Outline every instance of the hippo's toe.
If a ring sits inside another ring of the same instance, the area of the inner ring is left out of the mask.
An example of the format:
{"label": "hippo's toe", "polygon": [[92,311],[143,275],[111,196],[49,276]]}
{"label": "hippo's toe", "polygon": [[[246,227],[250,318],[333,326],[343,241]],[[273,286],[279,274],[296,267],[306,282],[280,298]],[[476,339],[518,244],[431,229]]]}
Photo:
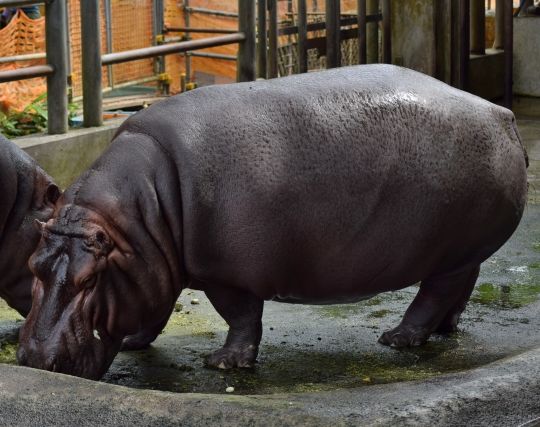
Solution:
{"label": "hippo's toe", "polygon": [[210,368],[224,369],[241,368],[252,368],[256,361],[258,349],[254,344],[241,347],[237,346],[227,346],[220,349],[209,355],[206,360],[206,366]]}
{"label": "hippo's toe", "polygon": [[400,325],[397,327],[387,331],[382,334],[379,339],[378,342],[384,345],[397,348],[419,346],[425,343],[429,337],[429,332],[424,328],[407,325]]}

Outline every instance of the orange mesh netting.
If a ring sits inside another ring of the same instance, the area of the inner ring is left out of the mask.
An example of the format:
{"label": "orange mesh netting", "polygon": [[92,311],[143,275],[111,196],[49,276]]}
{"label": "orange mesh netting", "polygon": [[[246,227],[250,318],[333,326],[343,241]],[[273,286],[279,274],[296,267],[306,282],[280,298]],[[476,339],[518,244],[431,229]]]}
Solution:
{"label": "orange mesh netting", "polygon": [[[45,18],[33,19],[28,18],[20,9],[7,26],[0,30],[0,57],[13,56],[41,52],[45,52],[45,32],[44,28]],[[21,110],[40,95],[46,92],[46,78],[34,78],[25,80],[11,82],[0,85],[0,108],[5,111],[9,109]],[[0,64],[0,71],[12,70],[23,67],[44,64],[44,59],[31,60]]]}

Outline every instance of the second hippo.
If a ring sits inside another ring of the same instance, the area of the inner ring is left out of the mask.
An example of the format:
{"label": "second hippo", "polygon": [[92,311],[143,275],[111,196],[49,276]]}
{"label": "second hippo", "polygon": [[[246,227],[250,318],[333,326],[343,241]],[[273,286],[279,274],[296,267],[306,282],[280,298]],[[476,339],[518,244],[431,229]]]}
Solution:
{"label": "second hippo", "polygon": [[96,379],[106,372],[126,336],[135,334],[127,344],[139,348],[154,340],[166,323],[183,288],[202,290],[230,327],[225,345],[208,357],[207,365],[220,368],[249,367],[255,362],[262,333],[262,313],[265,300],[307,304],[349,303],[422,282],[418,293],[399,325],[380,336],[380,343],[397,347],[422,345],[433,332],[454,331],[476,282],[480,265],[510,237],[520,221],[527,196],[526,157],[512,112],[414,71],[388,65],[370,65],[331,70],[257,82],[201,88],[160,102],[128,119],[118,131],[109,149],[59,199],[53,219],[41,225],[42,239],[29,264],[36,277],[32,309],[21,331],[18,357],[21,364]]}
{"label": "second hippo", "polygon": [[60,195],[60,191],[51,178],[38,166],[34,160],[15,144],[0,135],[0,297],[6,300],[8,304],[25,317],[31,309],[31,291],[33,276],[27,265],[30,256],[38,244],[41,234],[34,225],[34,220],[47,221],[52,215],[55,203]]}

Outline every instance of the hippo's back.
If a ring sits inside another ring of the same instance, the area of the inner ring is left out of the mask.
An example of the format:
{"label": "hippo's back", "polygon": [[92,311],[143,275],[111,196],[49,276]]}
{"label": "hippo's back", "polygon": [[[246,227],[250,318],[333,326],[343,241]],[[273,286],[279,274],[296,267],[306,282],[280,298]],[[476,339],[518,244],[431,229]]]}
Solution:
{"label": "hippo's back", "polygon": [[471,262],[480,262],[497,249],[511,234],[521,218],[526,192],[525,159],[511,112],[417,72],[393,66],[377,65],[352,67],[273,80],[205,88],[167,100],[133,117],[123,128],[151,134],[175,159],[181,177],[186,270],[198,278],[249,287],[265,297],[280,297],[314,301],[324,300],[329,281],[333,281],[332,294],[341,294],[343,299],[406,286],[431,275]]}

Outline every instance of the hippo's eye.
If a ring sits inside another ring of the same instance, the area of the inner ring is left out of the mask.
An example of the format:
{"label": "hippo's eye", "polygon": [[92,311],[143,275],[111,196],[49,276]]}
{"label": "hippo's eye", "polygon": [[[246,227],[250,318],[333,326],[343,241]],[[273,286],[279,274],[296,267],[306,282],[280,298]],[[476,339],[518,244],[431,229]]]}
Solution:
{"label": "hippo's eye", "polygon": [[81,283],[81,287],[86,289],[95,286],[96,280],[96,276],[94,275],[88,275]]}

